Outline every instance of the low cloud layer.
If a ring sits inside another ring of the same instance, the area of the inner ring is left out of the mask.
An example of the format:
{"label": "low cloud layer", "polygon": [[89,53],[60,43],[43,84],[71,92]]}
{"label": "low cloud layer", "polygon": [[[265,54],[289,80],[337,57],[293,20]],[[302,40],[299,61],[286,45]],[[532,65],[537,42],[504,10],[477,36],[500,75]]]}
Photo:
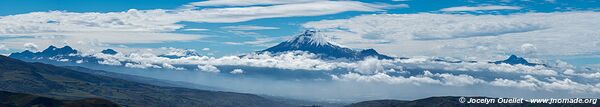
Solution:
{"label": "low cloud layer", "polygon": [[[522,65],[496,64],[490,63],[484,60],[473,62],[451,62],[440,61],[441,58],[435,57],[412,57],[408,59],[381,60],[374,58],[368,58],[361,61],[326,60],[319,59],[316,55],[304,52],[297,51],[277,54],[268,54],[270,53],[258,54],[254,53],[241,56],[230,56],[218,57],[198,56],[194,54],[182,54],[180,58],[168,58],[150,53],[120,53],[113,55],[109,55],[100,53],[90,54],[80,54],[86,56],[99,58],[102,60],[97,63],[113,66],[120,66],[132,68],[147,69],[188,70],[195,72],[225,73],[227,74],[246,75],[247,72],[251,73],[256,72],[266,72],[263,70],[243,70],[235,67],[275,68],[282,70],[269,71],[284,77],[290,77],[289,80],[295,80],[292,75],[305,74],[311,74],[328,75],[330,78],[312,78],[315,80],[324,79],[333,81],[348,82],[374,83],[376,84],[383,83],[391,85],[434,85],[456,87],[465,87],[481,85],[492,87],[509,87],[535,91],[539,90],[550,91],[567,91],[573,93],[596,93],[600,94],[600,81],[593,80],[594,76],[600,72],[594,71],[587,71],[583,72],[581,68],[577,68],[564,62],[546,63],[547,66],[542,65],[530,66]],[[169,51],[163,53],[183,53],[180,51],[191,51],[172,48],[163,48]],[[236,69],[222,70],[223,65],[233,67]],[[445,58],[448,61],[452,58]],[[59,58],[53,60],[59,61]]]}

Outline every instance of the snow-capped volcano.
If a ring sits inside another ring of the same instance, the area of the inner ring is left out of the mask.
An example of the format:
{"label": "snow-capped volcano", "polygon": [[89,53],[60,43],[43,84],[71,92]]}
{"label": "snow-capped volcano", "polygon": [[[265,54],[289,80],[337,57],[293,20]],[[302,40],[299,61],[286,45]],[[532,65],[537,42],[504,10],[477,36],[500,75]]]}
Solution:
{"label": "snow-capped volcano", "polygon": [[541,64],[531,63],[526,60],[525,58],[519,57],[515,55],[511,55],[508,59],[505,60],[492,62],[492,63],[497,64],[501,64],[503,63],[513,65],[522,64],[520,65],[532,66],[541,65],[545,66],[547,65]]}
{"label": "snow-capped volcano", "polygon": [[306,31],[287,41],[281,43],[277,45],[261,51],[259,52],[264,52],[277,53],[291,51],[304,51],[320,55],[324,58],[344,58],[354,60],[358,60],[363,59],[367,57],[375,57],[381,59],[392,59],[394,58],[384,55],[380,54],[373,49],[358,50],[354,50],[349,48],[342,47],[331,42],[326,39],[324,35],[320,34],[317,30],[307,30]]}

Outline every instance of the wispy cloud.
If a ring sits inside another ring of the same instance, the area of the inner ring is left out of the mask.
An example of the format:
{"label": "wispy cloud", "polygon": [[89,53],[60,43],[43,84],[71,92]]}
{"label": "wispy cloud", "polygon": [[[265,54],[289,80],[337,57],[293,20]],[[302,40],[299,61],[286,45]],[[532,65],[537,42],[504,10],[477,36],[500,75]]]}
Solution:
{"label": "wispy cloud", "polygon": [[206,29],[194,28],[188,28],[186,29],[182,29],[185,31],[207,31],[210,29]]}
{"label": "wispy cloud", "polygon": [[[321,29],[322,33],[338,38],[333,41],[345,45],[360,48],[375,48],[385,53],[399,55],[418,56],[422,55],[431,56],[448,56],[464,58],[470,58],[491,59],[506,53],[543,56],[546,55],[575,55],[588,54],[596,52],[600,52],[600,48],[597,43],[600,39],[600,31],[596,30],[600,21],[592,19],[600,17],[600,12],[556,12],[552,13],[530,13],[507,15],[480,15],[458,14],[434,14],[430,13],[408,14],[394,14],[364,15],[346,19],[314,21],[303,24],[307,28]],[[385,44],[379,43],[383,40],[387,40]]]}
{"label": "wispy cloud", "polygon": [[236,26],[227,26],[221,27],[221,29],[236,30],[271,30],[278,29],[280,28],[274,27],[259,26],[249,25],[238,25]]}
{"label": "wispy cloud", "polygon": [[[107,12],[103,13],[95,12],[68,12],[62,11],[36,12],[6,16],[0,17],[0,35],[41,36],[39,37],[59,36],[64,38],[41,40],[29,38],[9,39],[3,39],[2,42],[6,44],[6,48],[22,48],[23,41],[34,42],[41,46],[58,43],[62,44],[68,41],[68,43],[87,42],[92,42],[102,44],[129,43],[151,43],[182,40],[193,40],[201,38],[202,35],[193,35],[172,33],[179,29],[186,31],[202,31],[205,29],[183,29],[184,25],[178,22],[232,23],[267,18],[291,17],[302,16],[316,16],[332,14],[351,11],[357,11],[368,12],[383,11],[387,8],[394,8],[402,5],[375,4],[353,1],[316,1],[308,0],[303,2],[299,2],[271,1],[280,3],[265,3],[270,1],[256,1],[265,4],[277,4],[279,5],[236,7],[208,8],[198,10],[194,9],[162,10],[164,9],[144,10],[131,9],[127,11],[117,12]],[[272,27],[246,26],[238,26],[231,29],[244,30],[276,29]],[[119,36],[126,34],[134,34],[136,33],[142,33],[146,35],[135,34],[138,36],[125,36],[126,38]],[[232,3],[232,1],[206,1],[209,2],[227,2]]]}
{"label": "wispy cloud", "polygon": [[283,4],[302,3],[320,1],[328,1],[326,0],[206,0],[208,1],[195,2],[185,5],[185,7],[191,8],[199,6],[244,6],[263,5],[274,5]]}
{"label": "wispy cloud", "polygon": [[444,8],[439,11],[443,11],[448,12],[463,11],[481,11],[498,10],[518,10],[522,8],[523,7],[513,6],[507,6],[491,5],[488,5],[484,6],[464,6],[454,7]]}

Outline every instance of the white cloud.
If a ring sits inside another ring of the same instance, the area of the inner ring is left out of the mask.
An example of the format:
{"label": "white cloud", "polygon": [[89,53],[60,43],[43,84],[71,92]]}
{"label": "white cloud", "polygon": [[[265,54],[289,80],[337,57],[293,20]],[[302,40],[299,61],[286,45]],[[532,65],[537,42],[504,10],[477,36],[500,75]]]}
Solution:
{"label": "white cloud", "polygon": [[[462,86],[471,85],[479,83],[485,83],[485,81],[473,77],[468,75],[455,75],[446,73],[442,74],[437,73],[435,74],[425,70],[423,75],[412,76],[408,77],[396,76],[391,76],[384,73],[377,73],[373,75],[363,75],[356,73],[352,73],[344,74],[340,76],[332,75],[332,79],[336,80],[347,81],[371,82],[382,82],[392,84],[413,84],[417,85],[426,84],[438,84],[450,86]],[[433,79],[438,78],[440,79]]]}
{"label": "white cloud", "polygon": [[387,8],[395,8],[404,6],[406,5],[373,4],[354,1],[317,1],[313,2],[307,2],[266,6],[233,7],[219,8],[189,9],[167,10],[160,9],[148,10],[141,10],[131,9],[127,11],[117,12],[84,12],[84,13],[60,11],[38,12],[5,16],[0,16],[0,36],[14,35],[21,36],[37,36],[44,37],[55,36],[62,41],[39,40],[28,38],[18,38],[1,40],[9,48],[15,48],[14,43],[23,44],[23,41],[34,41],[40,45],[46,45],[58,43],[63,43],[64,41],[77,42],[82,39],[87,40],[83,42],[98,41],[94,43],[110,44],[131,43],[151,43],[168,41],[191,40],[200,39],[201,35],[197,35],[177,34],[172,32],[178,29],[186,31],[199,31],[205,29],[183,29],[184,25],[178,23],[181,22],[192,22],[225,23],[240,22],[265,18],[293,17],[300,16],[315,16],[340,13],[350,11],[359,11],[366,12],[383,11]]}
{"label": "white cloud", "polygon": [[210,72],[217,73],[221,71],[216,67],[212,65],[206,64],[204,65],[200,65],[196,66],[198,67],[198,70],[208,72]]}
{"label": "white cloud", "polygon": [[227,26],[221,27],[221,29],[236,30],[271,30],[278,29],[280,28],[274,27],[259,26],[249,25],[238,25],[236,26]]}
{"label": "white cloud", "polygon": [[320,1],[327,1],[325,0],[207,0],[209,1],[195,2],[194,2],[184,6],[189,8],[199,6],[243,6],[262,5],[270,5],[285,4],[302,3]]}
{"label": "white cloud", "polygon": [[441,9],[440,11],[452,12],[457,11],[480,11],[497,10],[518,10],[522,8],[523,7],[513,6],[502,6],[492,5],[489,5],[485,6],[477,6],[473,7],[465,6],[454,7],[446,8]]}
{"label": "white cloud", "polygon": [[186,31],[208,31],[208,29],[192,28],[189,28],[185,29],[182,30]]}
{"label": "white cloud", "polygon": [[210,48],[203,48],[202,51],[210,51]]}
{"label": "white cloud", "polygon": [[384,69],[384,64],[389,63],[389,60],[379,60],[375,58],[365,58],[367,59],[358,62],[355,71],[362,74],[372,74],[379,73],[383,72],[385,68]]}
{"label": "white cloud", "polygon": [[8,50],[8,48],[6,48],[6,45],[0,44],[0,50]]}
{"label": "white cloud", "polygon": [[291,4],[287,4],[268,6],[237,7],[225,8],[210,8],[199,10],[181,11],[177,13],[182,17],[186,18],[190,18],[185,20],[196,22],[239,22],[265,18],[291,17],[298,16],[316,16],[330,14],[334,14],[349,11],[362,11],[366,12],[381,11],[386,8],[390,8],[407,7],[406,5],[398,5],[376,4],[372,4],[360,2],[352,1],[320,1],[318,2],[314,2]]}
{"label": "white cloud", "polygon": [[535,45],[528,43],[524,43],[526,44],[522,44],[520,48],[517,51],[516,49],[516,53],[518,53],[522,55],[528,55],[533,56],[537,50],[537,47],[536,49]]}
{"label": "white cloud", "polygon": [[121,62],[115,59],[104,59],[106,60],[98,61],[99,64],[112,65],[122,65]]}
{"label": "white cloud", "polygon": [[176,67],[172,65],[167,63],[163,63],[162,66],[164,68],[178,70],[187,70],[184,68],[180,67]]}
{"label": "white cloud", "polygon": [[245,72],[241,69],[235,69],[230,72],[232,74],[241,74]]}
{"label": "white cloud", "polygon": [[389,14],[367,15],[358,16],[348,19],[326,20],[311,22],[302,25],[306,28],[312,28],[319,29],[325,34],[337,39],[333,40],[337,43],[351,47],[360,48],[374,48],[384,53],[400,56],[447,56],[460,58],[469,57],[474,57],[480,59],[492,59],[501,54],[509,54],[520,48],[525,44],[535,44],[535,55],[570,55],[591,54],[600,51],[596,41],[600,41],[600,33],[599,28],[600,21],[592,19],[600,18],[600,12],[557,12],[553,13],[528,13],[505,15],[480,15],[458,14],[433,14],[429,13],[409,14]]}
{"label": "white cloud", "polygon": [[489,66],[489,68],[488,68],[490,71],[503,72],[519,73],[526,74],[532,74],[543,75],[554,76],[559,74],[556,71],[548,69],[545,67],[540,65],[536,66],[530,66],[519,64],[515,65],[511,65],[503,63],[501,64],[493,64],[496,66]]}
{"label": "white cloud", "polygon": [[136,68],[146,69],[149,68],[163,68],[157,65],[146,63],[127,63],[126,62],[125,67]]}
{"label": "white cloud", "polygon": [[[138,32],[51,32],[47,33],[42,33],[20,34],[14,34],[21,37],[19,38],[12,38],[0,40],[4,44],[6,45],[6,48],[15,49],[21,49],[24,43],[32,43],[36,44],[40,48],[46,47],[50,45],[67,45],[71,46],[75,48],[82,49],[81,51],[93,50],[101,50],[111,45],[109,44],[128,44],[151,43],[160,43],[168,41],[190,41],[202,38],[202,35],[190,35],[186,34],[166,33],[139,32]],[[134,50],[131,47],[130,50]],[[0,37],[2,36],[0,33]]]}
{"label": "white cloud", "polygon": [[596,78],[600,78],[600,72],[584,73],[577,73],[575,70],[571,69],[566,69],[563,73],[567,75],[579,76],[582,77],[592,79]]}
{"label": "white cloud", "polygon": [[22,45],[24,46],[23,47],[28,50],[31,50],[35,51],[39,50],[39,46],[33,43],[26,43]]}
{"label": "white cloud", "polygon": [[526,88],[532,90],[545,90],[549,91],[556,90],[568,90],[573,92],[584,93],[589,92],[600,93],[600,85],[596,84],[597,85],[591,84],[584,84],[576,82],[573,81],[567,78],[560,80],[553,77],[549,78],[547,82],[546,81],[542,81],[534,77],[529,75],[524,75],[526,76],[522,76],[523,80],[515,80],[501,79],[497,79],[491,82],[491,85],[498,86],[507,87]]}
{"label": "white cloud", "polygon": [[[599,86],[592,85],[594,81],[586,81],[593,78],[582,78],[575,81],[570,79],[571,76],[577,76],[590,75],[569,70],[570,66],[552,66],[552,67],[499,64],[493,64],[485,62],[471,63],[451,63],[436,61],[433,59],[441,59],[436,57],[418,57],[407,59],[383,60],[378,60],[374,58],[368,58],[362,61],[350,62],[331,60],[322,60],[317,58],[316,55],[304,52],[290,52],[273,55],[268,53],[262,54],[247,54],[242,57],[236,56],[225,56],[220,58],[204,56],[189,56],[176,59],[171,59],[159,57],[155,54],[145,53],[141,54],[137,53],[125,53],[113,55],[97,54],[92,55],[104,60],[125,63],[124,67],[139,68],[147,68],[187,70],[184,68],[174,66],[197,65],[196,68],[188,68],[206,72],[220,73],[220,71],[216,66],[243,66],[258,67],[275,68],[291,70],[328,71],[343,69],[347,69],[348,73],[334,73],[330,74],[333,80],[344,81],[351,81],[396,84],[411,84],[420,85],[427,84],[432,85],[455,86],[489,85],[501,87],[511,87],[534,90],[573,90],[573,92],[596,92],[600,93]],[[228,72],[233,74],[244,73],[241,69],[235,69]],[[425,70],[422,75],[411,70]],[[563,69],[568,69],[563,73],[554,72]],[[543,80],[539,80],[533,76],[542,77],[546,78]],[[513,79],[520,76],[524,79],[518,80]],[[427,70],[437,71],[433,73]],[[501,74],[499,75],[488,75],[490,74]],[[483,79],[494,79],[488,81]],[[449,60],[452,58],[443,58]]]}
{"label": "white cloud", "polygon": [[391,76],[384,73],[379,73],[372,75],[363,75],[356,73],[348,72],[350,73],[346,74],[340,76],[332,75],[333,80],[349,81],[370,82],[382,82],[392,84],[413,84],[418,85],[426,83],[427,84],[440,84],[441,82],[440,80],[436,80],[428,77],[418,76],[412,76],[407,78],[400,76]]}
{"label": "white cloud", "polygon": [[85,31],[136,31],[165,32],[172,31],[183,28],[185,26],[177,23],[182,21],[197,22],[223,22],[227,23],[247,21],[256,19],[269,18],[303,16],[317,16],[321,15],[332,14],[349,11],[364,11],[368,12],[377,11],[384,11],[381,9],[395,7],[396,5],[373,4],[351,1],[321,1],[314,2],[268,6],[236,7],[224,8],[209,8],[198,10],[164,10],[160,9],[150,10],[141,10],[131,9],[127,11],[119,12],[108,12],[104,13],[92,12],[79,13],[75,12],[53,11],[47,12],[35,12],[24,14],[20,14],[0,17],[0,34],[10,34],[29,33],[50,32]]}
{"label": "white cloud", "polygon": [[278,40],[278,38],[256,38],[255,40],[251,41],[234,42],[223,42],[224,44],[233,45],[249,45],[266,46],[273,46],[275,45],[269,43],[271,42],[275,42],[273,41]]}

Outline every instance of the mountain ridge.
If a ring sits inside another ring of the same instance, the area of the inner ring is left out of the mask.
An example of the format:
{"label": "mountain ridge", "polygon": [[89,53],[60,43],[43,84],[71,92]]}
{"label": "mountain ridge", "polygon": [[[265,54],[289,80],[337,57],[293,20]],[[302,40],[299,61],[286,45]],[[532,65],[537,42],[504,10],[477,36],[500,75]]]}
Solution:
{"label": "mountain ridge", "polygon": [[30,63],[0,55],[0,90],[23,93],[30,93],[45,96],[51,96],[56,98],[73,99],[88,98],[92,97],[97,98],[104,98],[122,105],[129,106],[226,106],[224,107],[241,105],[253,107],[276,106],[290,106],[286,104],[270,100],[256,95],[250,94],[227,92],[198,90],[185,88],[167,87],[163,87],[139,83],[103,76],[90,74],[42,63]]}
{"label": "mountain ridge", "polygon": [[324,36],[315,30],[306,30],[300,34],[289,40],[280,43],[274,46],[257,52],[264,52],[277,53],[293,51],[304,51],[316,54],[320,56],[325,59],[343,58],[353,60],[360,60],[364,59],[368,57],[374,57],[380,59],[395,59],[389,56],[378,53],[376,50],[372,49],[358,50],[354,50],[349,48],[343,47],[331,42],[326,40]]}
{"label": "mountain ridge", "polygon": [[529,66],[535,66],[539,65],[546,66],[545,64],[541,64],[533,63],[528,62],[525,58],[514,55],[510,55],[507,59],[499,61],[491,62],[489,63],[500,64],[518,65],[519,64]]}

